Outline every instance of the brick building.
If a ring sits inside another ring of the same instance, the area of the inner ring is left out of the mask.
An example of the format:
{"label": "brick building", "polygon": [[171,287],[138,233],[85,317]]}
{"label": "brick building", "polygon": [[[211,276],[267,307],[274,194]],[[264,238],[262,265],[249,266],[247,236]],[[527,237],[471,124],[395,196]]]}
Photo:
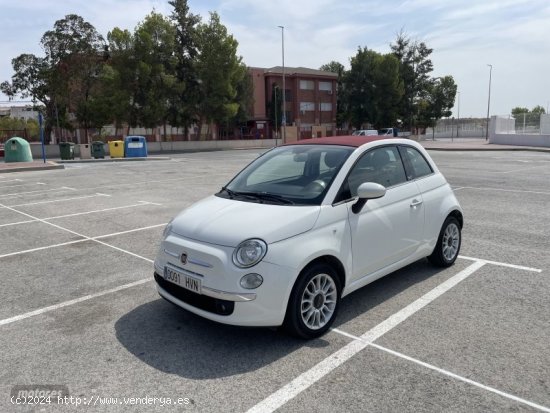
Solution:
{"label": "brick building", "polygon": [[[285,67],[285,95],[286,125],[295,126],[301,138],[321,135],[329,135],[335,134],[336,122],[337,77],[335,73],[300,67],[296,68]],[[274,85],[282,92],[282,67],[278,66],[271,68],[248,68],[253,80],[254,92],[254,105],[250,125],[256,136],[260,135],[266,138],[274,137],[272,123],[269,116],[269,109],[272,98],[272,89]]]}

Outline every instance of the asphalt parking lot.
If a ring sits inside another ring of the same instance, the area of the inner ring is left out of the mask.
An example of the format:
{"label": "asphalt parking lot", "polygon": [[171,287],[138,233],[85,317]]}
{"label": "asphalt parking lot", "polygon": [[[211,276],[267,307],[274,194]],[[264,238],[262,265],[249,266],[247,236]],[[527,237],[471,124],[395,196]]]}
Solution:
{"label": "asphalt parking lot", "polygon": [[[550,411],[550,187],[550,154],[529,152],[430,152],[454,189],[466,215],[461,256],[453,267],[441,270],[422,260],[376,282],[344,299],[333,330],[319,339],[306,342],[271,329],[249,329],[220,325],[194,316],[161,299],[154,289],[152,263],[164,225],[182,208],[216,191],[260,152],[256,150],[179,154],[166,161],[69,165],[63,170],[3,174],[0,178],[0,411],[126,411],[131,403],[135,411],[260,412],[445,412]],[[66,385],[74,403],[16,407],[9,398],[15,385]]]}

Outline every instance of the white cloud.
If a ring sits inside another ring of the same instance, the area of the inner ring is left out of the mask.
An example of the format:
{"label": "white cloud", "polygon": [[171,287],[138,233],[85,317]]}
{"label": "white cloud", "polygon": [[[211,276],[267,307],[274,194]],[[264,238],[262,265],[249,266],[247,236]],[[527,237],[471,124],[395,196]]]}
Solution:
{"label": "white cloud", "polygon": [[[483,116],[486,110],[488,77],[487,62],[494,65],[492,106],[495,113],[505,113],[517,105],[532,107],[538,104],[545,106],[550,97],[550,58],[550,44],[547,40],[550,6],[546,0],[448,0],[279,0],[274,2],[251,0],[189,0],[190,11],[207,19],[209,11],[218,11],[222,21],[239,42],[239,51],[247,65],[267,67],[281,65],[281,32],[277,25],[285,25],[285,63],[289,66],[317,67],[332,60],[348,65],[349,58],[355,54],[358,46],[366,46],[380,52],[389,52],[389,45],[403,27],[408,35],[424,41],[433,48],[434,76],[453,74],[461,92],[461,116]],[[166,0],[43,0],[36,2],[13,0],[1,0],[0,33],[0,82],[11,77],[11,58],[25,52],[40,54],[39,39],[45,31],[51,29],[55,21],[70,13],[80,14],[104,35],[115,26],[132,30],[153,8],[166,15],[172,11]]]}

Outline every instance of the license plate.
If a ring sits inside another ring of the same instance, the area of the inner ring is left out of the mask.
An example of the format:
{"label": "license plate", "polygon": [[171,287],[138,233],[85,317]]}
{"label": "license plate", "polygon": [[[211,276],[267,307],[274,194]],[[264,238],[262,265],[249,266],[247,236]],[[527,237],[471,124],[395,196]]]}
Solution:
{"label": "license plate", "polygon": [[171,282],[191,291],[201,294],[201,280],[187,275],[180,272],[174,269],[169,267],[165,267],[164,272],[164,280]]}

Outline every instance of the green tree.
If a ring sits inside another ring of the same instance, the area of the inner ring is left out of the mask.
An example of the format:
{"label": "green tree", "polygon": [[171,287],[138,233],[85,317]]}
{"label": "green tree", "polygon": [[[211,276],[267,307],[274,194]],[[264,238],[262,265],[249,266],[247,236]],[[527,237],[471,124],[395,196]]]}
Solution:
{"label": "green tree", "polygon": [[[12,60],[12,65],[14,72],[11,82],[5,81],[0,85],[0,90],[12,98],[17,95],[26,98],[30,97],[35,102],[35,108],[41,111],[45,116],[45,133],[48,138],[51,135],[52,127],[56,118],[55,90],[52,84],[52,76],[53,68],[48,63],[45,58],[38,57],[32,54],[22,54]],[[38,102],[42,104],[39,108],[36,104]],[[49,143],[49,138],[45,140]]]}
{"label": "green tree", "polygon": [[531,113],[541,115],[541,114],[545,114],[546,112],[543,106],[537,105],[531,111]]}
{"label": "green tree", "polygon": [[238,42],[227,32],[227,28],[221,23],[217,13],[211,12],[208,23],[201,23],[197,29],[197,36],[200,53],[197,57],[197,74],[200,80],[199,121],[198,126],[200,134],[202,123],[212,123],[223,124],[237,115],[240,106],[237,97],[237,87],[243,76],[241,57],[237,55]]}
{"label": "green tree", "polygon": [[401,30],[398,34],[394,44],[390,45],[393,54],[399,61],[399,74],[403,83],[404,91],[398,110],[399,116],[412,129],[415,123],[416,119],[421,117],[425,118],[426,114],[420,113],[428,107],[425,104],[430,87],[430,74],[433,70],[433,63],[429,57],[433,50],[424,43],[412,39]]}
{"label": "green tree", "polygon": [[454,105],[457,90],[457,86],[452,76],[447,76],[439,78],[432,79],[419,106],[417,124],[423,128],[430,127],[434,127],[439,119],[443,117],[448,117],[452,114],[451,110]]}
{"label": "green tree", "polygon": [[346,102],[344,82],[346,74],[345,66],[336,61],[332,61],[328,63],[321,66],[320,70],[336,73],[338,75],[337,82],[337,89],[336,118],[336,127],[341,128],[347,119],[345,102]]}
{"label": "green tree", "polygon": [[516,117],[521,114],[528,113],[529,113],[529,109],[524,107],[516,107],[512,109],[511,114],[515,117]]}
{"label": "green tree", "polygon": [[372,97],[374,89],[374,61],[377,53],[366,48],[359,47],[356,55],[350,58],[350,69],[346,74],[344,82],[347,91],[346,95],[347,117],[353,127],[360,129],[364,123],[373,123],[375,115],[374,104]]}
{"label": "green tree", "polygon": [[171,21],[160,14],[152,12],[136,28],[134,36],[134,54],[136,62],[136,80],[135,107],[137,107],[137,120],[139,124],[147,128],[154,128],[160,125],[164,125],[168,122],[170,103],[174,93],[174,88],[177,81],[175,71],[177,60],[175,56],[175,47],[176,31]]}
{"label": "green tree", "polygon": [[352,125],[356,128],[360,128],[365,124],[371,124],[377,127],[390,126],[395,124],[397,118],[398,106],[403,94],[403,84],[399,77],[399,61],[393,56],[388,54],[384,55],[365,48],[359,48],[357,54],[350,59],[351,69],[344,75],[344,95],[347,117]]}
{"label": "green tree", "polygon": [[105,65],[101,75],[105,103],[108,107],[112,117],[115,127],[115,135],[118,135],[118,130],[122,128],[124,124],[135,127],[138,123],[138,119],[136,98],[138,90],[137,73],[137,67],[134,48],[134,36],[128,31],[116,27],[107,34],[109,53],[108,65]]}
{"label": "green tree", "polygon": [[92,127],[94,114],[91,110],[91,101],[94,95],[100,91],[99,80],[100,73],[107,57],[107,49],[104,39],[97,31],[94,26],[76,14],[70,14],[61,19],[56,21],[52,30],[45,32],[41,39],[41,44],[45,52],[45,60],[51,69],[50,84],[58,116],[60,104],[75,114],[80,126],[84,128],[87,140],[88,128]]}
{"label": "green tree", "polygon": [[171,19],[176,28],[175,51],[175,55],[177,60],[175,72],[177,81],[174,87],[174,94],[171,99],[169,112],[170,122],[173,126],[184,127],[186,138],[188,135],[188,130],[191,125],[199,119],[198,112],[199,101],[201,94],[201,86],[199,76],[197,73],[196,60],[199,53],[197,34],[197,25],[201,22],[200,16],[190,13],[187,0],[173,0],[168,2],[174,9],[171,15]]}
{"label": "green tree", "polygon": [[20,137],[33,139],[37,139],[39,136],[39,128],[38,121],[33,119],[19,119],[8,116],[0,118],[0,138],[4,139],[13,137],[16,133],[20,135]]}

